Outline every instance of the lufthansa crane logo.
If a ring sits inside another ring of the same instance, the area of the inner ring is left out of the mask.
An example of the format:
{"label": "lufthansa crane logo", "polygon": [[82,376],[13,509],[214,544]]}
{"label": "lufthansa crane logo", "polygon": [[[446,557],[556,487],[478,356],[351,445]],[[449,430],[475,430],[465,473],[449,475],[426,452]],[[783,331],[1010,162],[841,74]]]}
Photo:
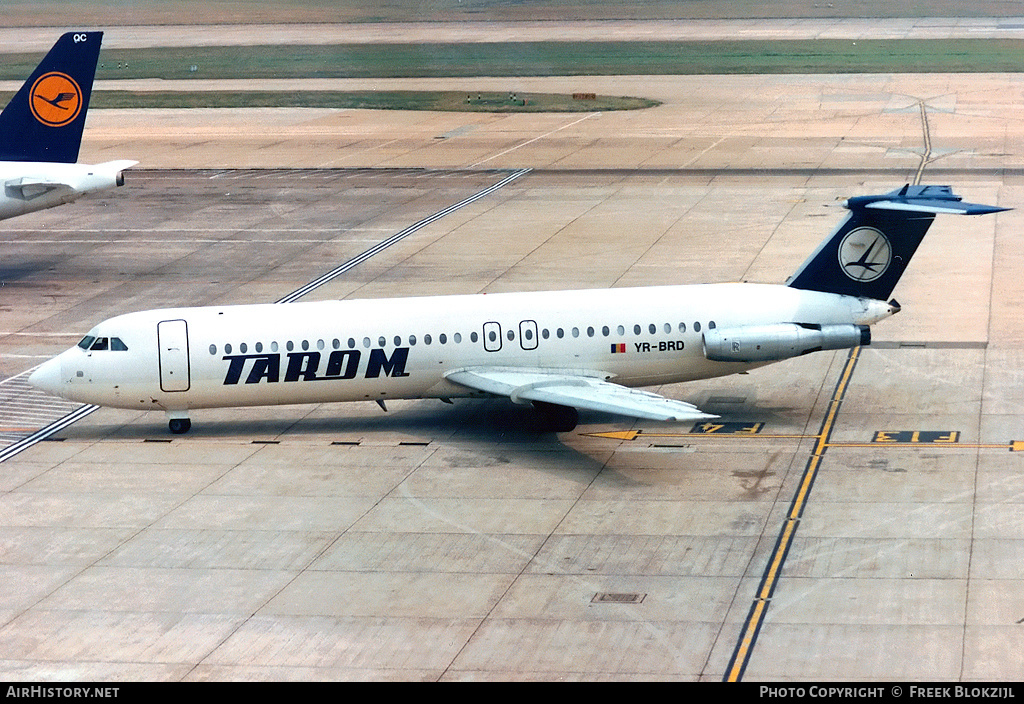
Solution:
{"label": "lufthansa crane logo", "polygon": [[892,252],[890,243],[882,231],[869,227],[860,227],[849,232],[841,241],[838,252],[839,263],[844,273],[851,279],[858,282],[871,282],[882,276],[890,265]]}
{"label": "lufthansa crane logo", "polygon": [[35,118],[45,125],[53,127],[62,127],[74,121],[80,113],[82,105],[82,91],[76,81],[66,74],[59,72],[49,72],[38,78],[32,86],[29,96],[30,109]]}

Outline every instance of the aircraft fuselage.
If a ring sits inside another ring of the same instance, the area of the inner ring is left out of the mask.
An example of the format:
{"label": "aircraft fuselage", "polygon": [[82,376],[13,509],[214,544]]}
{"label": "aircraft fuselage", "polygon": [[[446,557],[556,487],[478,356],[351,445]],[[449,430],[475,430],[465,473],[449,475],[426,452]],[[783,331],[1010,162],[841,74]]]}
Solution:
{"label": "aircraft fuselage", "polygon": [[406,398],[443,398],[486,395],[446,379],[447,373],[476,367],[566,371],[607,380],[626,387],[650,386],[727,375],[767,364],[713,361],[706,357],[702,338],[707,331],[783,323],[827,325],[868,325],[893,313],[890,304],[855,297],[758,284],[711,284],[624,289],[515,293],[166,309],[120,315],[96,326],[83,341],[106,349],[72,348],[45,364],[33,377],[34,383],[65,398],[114,407],[172,411],[198,408]]}

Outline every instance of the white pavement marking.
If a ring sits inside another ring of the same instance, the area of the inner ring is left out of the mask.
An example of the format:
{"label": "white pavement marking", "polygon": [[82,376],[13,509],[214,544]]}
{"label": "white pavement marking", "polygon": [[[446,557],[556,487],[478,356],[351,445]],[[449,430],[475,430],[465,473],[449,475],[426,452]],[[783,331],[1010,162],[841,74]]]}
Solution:
{"label": "white pavement marking", "polygon": [[550,136],[556,133],[573,126],[593,117],[600,115],[600,112],[590,113],[590,114],[549,132],[531,139],[470,165],[468,168],[475,168],[487,162]]}
{"label": "white pavement marking", "polygon": [[362,263],[424,227],[486,196],[528,173],[531,169],[521,169],[514,172],[499,182],[459,202],[437,212],[417,222],[323,275],[275,302],[277,303],[291,303]]}
{"label": "white pavement marking", "polygon": [[0,381],[0,446],[8,445],[0,451],[0,462],[5,460],[66,426],[65,424],[54,426],[74,414],[76,420],[93,411],[82,412],[83,405],[51,396],[30,386],[27,380],[34,368]]}

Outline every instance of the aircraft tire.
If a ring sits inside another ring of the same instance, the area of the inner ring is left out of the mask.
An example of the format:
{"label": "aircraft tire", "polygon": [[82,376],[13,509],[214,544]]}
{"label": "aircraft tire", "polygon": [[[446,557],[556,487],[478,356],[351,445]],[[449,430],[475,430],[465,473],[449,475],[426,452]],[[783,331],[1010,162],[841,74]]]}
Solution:
{"label": "aircraft tire", "polygon": [[189,418],[175,418],[169,420],[168,424],[170,432],[174,434],[182,434],[187,433],[190,429],[191,423]]}
{"label": "aircraft tire", "polygon": [[578,413],[577,408],[541,402],[535,402],[534,405],[541,414],[544,425],[546,429],[552,432],[569,432],[575,429],[578,424]]}

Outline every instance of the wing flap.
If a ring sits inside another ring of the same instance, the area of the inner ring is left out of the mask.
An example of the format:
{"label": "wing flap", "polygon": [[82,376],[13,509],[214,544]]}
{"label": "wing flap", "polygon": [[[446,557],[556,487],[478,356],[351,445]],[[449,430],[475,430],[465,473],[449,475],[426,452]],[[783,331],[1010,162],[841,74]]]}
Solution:
{"label": "wing flap", "polygon": [[528,369],[479,367],[452,371],[445,375],[448,380],[457,384],[496,395],[509,397],[513,402],[523,404],[535,401],[653,420],[668,421],[680,421],[714,419],[719,416],[704,413],[691,404],[637,389],[632,389],[607,381],[604,373],[575,370],[534,370]]}

